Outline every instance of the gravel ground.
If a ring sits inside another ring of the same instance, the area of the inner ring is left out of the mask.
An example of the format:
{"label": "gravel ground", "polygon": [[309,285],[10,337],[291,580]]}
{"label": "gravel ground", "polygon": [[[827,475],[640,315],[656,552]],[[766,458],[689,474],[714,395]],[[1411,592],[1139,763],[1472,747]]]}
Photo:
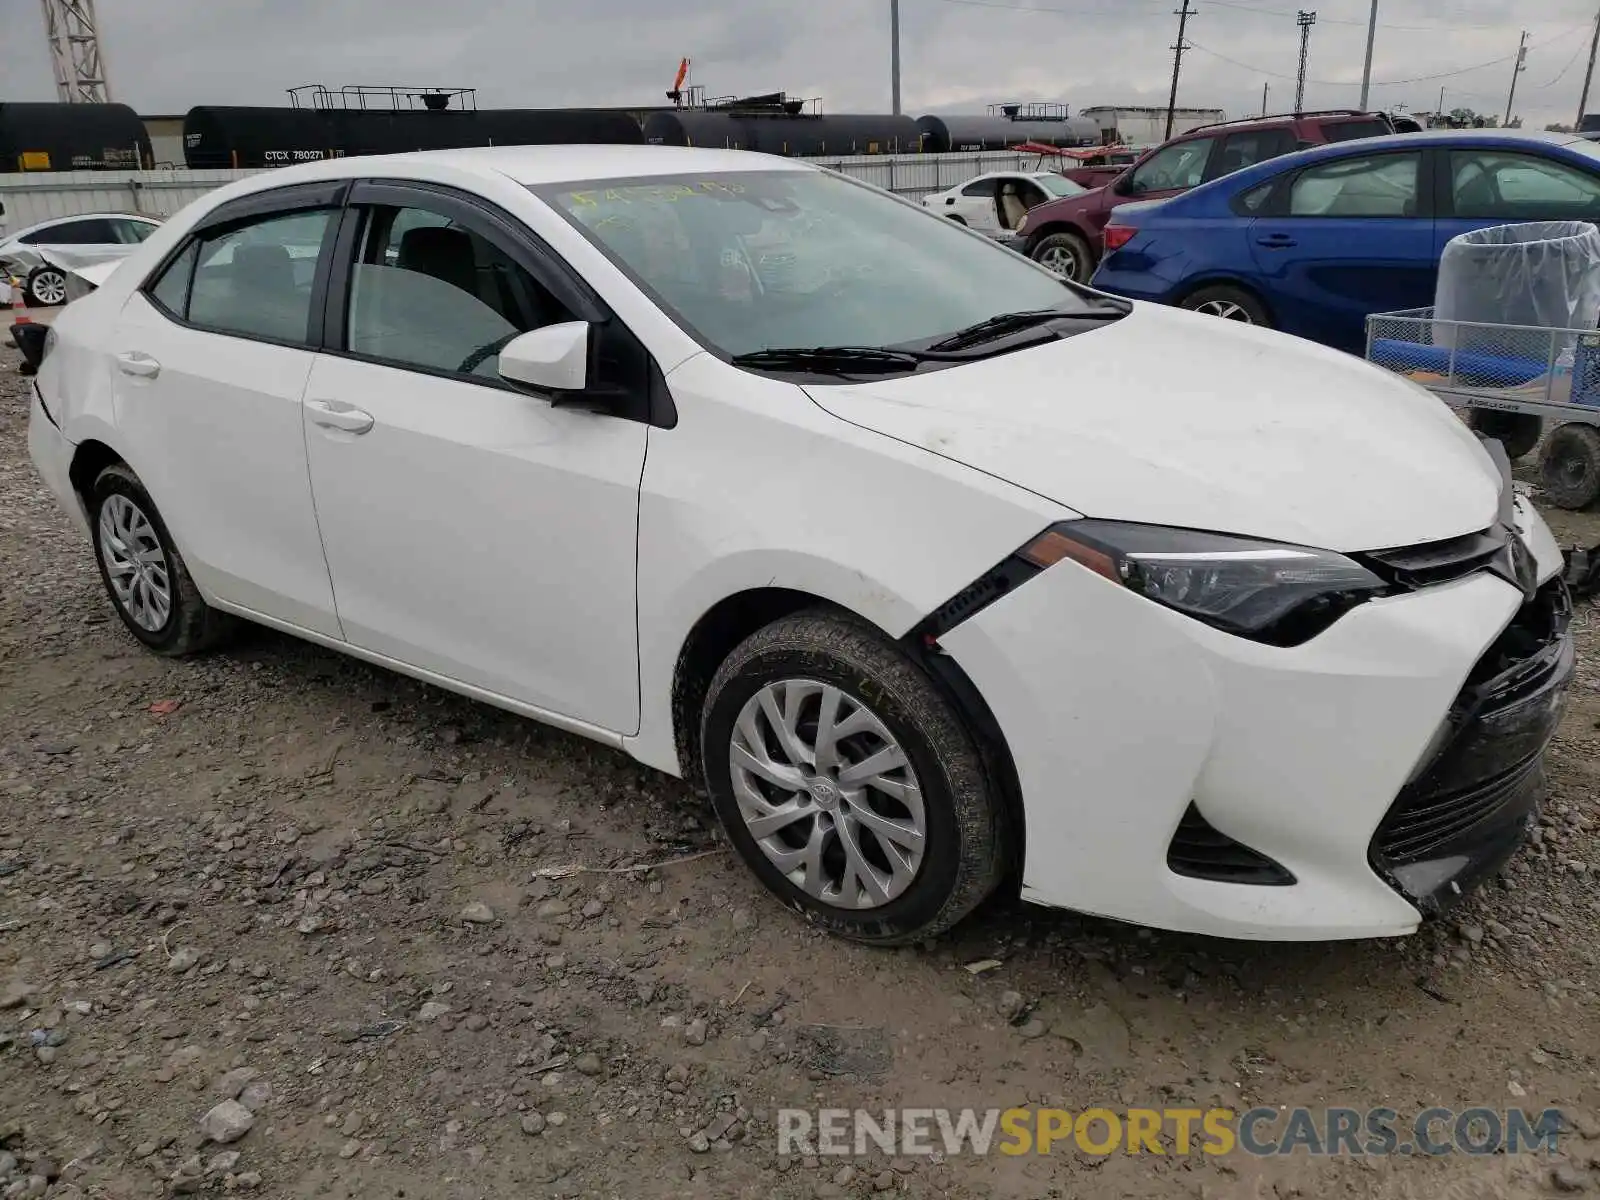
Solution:
{"label": "gravel ground", "polygon": [[[1591,609],[1580,614],[1584,664],[1551,764],[1552,800],[1537,840],[1456,915],[1408,939],[1327,946],[1254,945],[1161,934],[997,901],[938,944],[888,953],[815,936],[762,893],[725,851],[693,791],[604,749],[265,631],[201,661],[168,662],[143,653],[110,614],[85,544],[47,496],[27,460],[25,388],[9,349],[0,352],[0,558],[11,581],[0,596],[0,1197],[121,1197],[230,1192],[274,1197],[843,1196],[1517,1197],[1600,1190],[1597,766],[1597,626]],[[1558,1155],[1422,1158],[1087,1157],[780,1159],[773,1128],[780,1107],[1026,1106],[1388,1105],[1408,1115],[1430,1106],[1565,1107],[1571,1118]],[[1600,542],[1600,519],[1555,513],[1564,542]]]}

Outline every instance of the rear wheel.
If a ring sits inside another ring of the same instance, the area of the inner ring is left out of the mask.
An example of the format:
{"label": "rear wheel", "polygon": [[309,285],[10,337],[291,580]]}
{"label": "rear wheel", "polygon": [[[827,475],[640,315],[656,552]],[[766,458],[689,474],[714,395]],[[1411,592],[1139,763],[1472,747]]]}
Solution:
{"label": "rear wheel", "polygon": [[946,214],[946,218],[960,225],[966,226],[967,224],[966,220],[961,216],[957,214]]}
{"label": "rear wheel", "polygon": [[729,839],[765,886],[815,924],[837,935],[875,944],[899,944],[929,937],[954,925],[989,894],[1002,876],[1005,839],[1001,804],[976,745],[952,705],[899,647],[863,622],[817,609],[781,620],[751,636],[730,655],[713,677],[702,719],[701,743],[708,787]]}
{"label": "rear wheel", "polygon": [[1266,308],[1258,298],[1243,289],[1228,285],[1218,285],[1200,289],[1180,302],[1180,307],[1191,311],[1224,319],[1271,328],[1271,320]]}
{"label": "rear wheel", "polygon": [[38,307],[49,307],[63,304],[66,299],[66,278],[64,272],[52,266],[41,266],[34,269],[27,278],[25,289],[30,305]]}
{"label": "rear wheel", "polygon": [[1093,253],[1087,241],[1075,233],[1059,232],[1046,235],[1037,241],[1030,250],[1030,257],[1041,265],[1076,282],[1087,282],[1093,274],[1096,265]]}
{"label": "rear wheel", "polygon": [[1553,504],[1566,509],[1575,510],[1586,508],[1600,496],[1600,430],[1585,424],[1569,423],[1557,427],[1546,441],[1541,456],[1542,487]]}
{"label": "rear wheel", "polygon": [[95,481],[89,506],[98,566],[104,584],[116,611],[130,632],[146,647],[165,656],[183,656],[217,644],[234,626],[231,618],[211,608],[203,601],[155,506],[136,474],[120,462],[104,469]]}

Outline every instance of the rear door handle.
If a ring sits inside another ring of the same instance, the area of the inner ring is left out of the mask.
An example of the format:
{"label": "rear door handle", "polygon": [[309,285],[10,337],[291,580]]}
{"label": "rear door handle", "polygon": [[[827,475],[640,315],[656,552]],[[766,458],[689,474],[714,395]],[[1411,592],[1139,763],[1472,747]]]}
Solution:
{"label": "rear door handle", "polygon": [[1291,236],[1284,234],[1273,234],[1258,238],[1257,243],[1263,247],[1274,248],[1287,248],[1294,247],[1297,243]]}
{"label": "rear door handle", "polygon": [[126,375],[143,378],[154,378],[160,373],[160,363],[148,355],[135,351],[119,353],[116,357],[118,369]]}
{"label": "rear door handle", "polygon": [[331,402],[314,400],[306,402],[312,421],[320,426],[357,434],[365,433],[373,427],[374,419],[371,414],[357,408],[346,406],[335,408]]}

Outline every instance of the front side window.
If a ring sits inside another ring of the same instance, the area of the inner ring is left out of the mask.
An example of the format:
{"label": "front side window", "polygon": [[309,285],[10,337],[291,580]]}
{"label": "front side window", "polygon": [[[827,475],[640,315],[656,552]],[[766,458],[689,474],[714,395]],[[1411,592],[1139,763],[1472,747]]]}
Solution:
{"label": "front side window", "polygon": [[149,237],[158,226],[148,223],[124,218],[120,218],[111,222],[116,241],[122,244],[140,244]]}
{"label": "front side window", "polygon": [[1417,152],[1346,158],[1308,168],[1296,177],[1290,192],[1289,215],[1324,217],[1411,217],[1416,215],[1421,158]]}
{"label": "front side window", "polygon": [[702,343],[731,357],[767,349],[828,346],[883,347],[936,339],[1002,313],[1049,308],[1080,314],[1097,308],[1095,300],[1009,250],[968,236],[953,224],[827,171],[773,170],[536,186],[532,189],[606,254]]}
{"label": "front side window", "polygon": [[1295,150],[1296,142],[1293,133],[1287,128],[1275,127],[1243,131],[1229,135],[1223,141],[1217,174],[1226,175]]}
{"label": "front side window", "polygon": [[1455,216],[1465,218],[1518,220],[1535,219],[1585,218],[1600,215],[1600,178],[1568,165],[1532,155],[1491,150],[1450,151],[1450,168]]}
{"label": "front side window", "polygon": [[110,221],[100,218],[65,222],[42,229],[19,240],[27,244],[64,246],[112,244],[118,241]]}
{"label": "front side window", "polygon": [[1130,195],[1155,191],[1185,190],[1197,186],[1202,179],[1215,138],[1201,137],[1175,143],[1159,150],[1133,171],[1130,181]]}
{"label": "front side window", "polygon": [[330,209],[274,215],[202,235],[187,307],[187,320],[216,331],[297,344],[308,344],[312,313],[313,285],[317,263],[334,214]]}
{"label": "front side window", "polygon": [[497,351],[520,332],[575,319],[541,284],[492,241],[431,210],[411,207],[374,206],[367,211],[357,262],[354,266],[345,347],[354,353],[399,365],[493,380],[498,377]]}

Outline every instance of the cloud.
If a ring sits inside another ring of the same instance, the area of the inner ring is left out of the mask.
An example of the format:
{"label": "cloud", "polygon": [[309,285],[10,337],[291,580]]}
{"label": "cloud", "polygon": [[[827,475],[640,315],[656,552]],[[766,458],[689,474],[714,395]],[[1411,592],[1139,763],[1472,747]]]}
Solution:
{"label": "cloud", "polygon": [[[781,90],[822,99],[825,112],[889,110],[889,0],[586,0],[131,0],[101,0],[101,37],[115,97],[145,112],[181,112],[198,103],[285,104],[288,87],[314,82],[476,87],[480,107],[659,104],[682,55],[693,59],[693,79],[715,95]],[[974,111],[1001,100],[1052,100],[1072,104],[1166,104],[1176,23],[1172,0],[901,0],[904,107],[908,113]],[[1459,0],[1449,11],[1429,0],[1382,0],[1371,103],[1431,110],[1443,85],[1447,108],[1462,104],[1493,114],[1503,110],[1518,36],[1530,7],[1501,0]],[[1291,106],[1299,43],[1291,0],[1195,0],[1178,102],[1243,115],[1259,111],[1264,82],[1274,111]],[[1593,15],[1579,10],[1589,0],[1553,0],[1531,25],[1528,66],[1519,80],[1517,110],[1531,126],[1574,117]],[[1368,0],[1302,0],[1318,6],[1319,21],[1312,31],[1306,107],[1352,106],[1358,100]],[[54,91],[38,4],[0,7],[0,72],[7,99],[50,99]],[[1428,80],[1478,63],[1477,70]]]}

